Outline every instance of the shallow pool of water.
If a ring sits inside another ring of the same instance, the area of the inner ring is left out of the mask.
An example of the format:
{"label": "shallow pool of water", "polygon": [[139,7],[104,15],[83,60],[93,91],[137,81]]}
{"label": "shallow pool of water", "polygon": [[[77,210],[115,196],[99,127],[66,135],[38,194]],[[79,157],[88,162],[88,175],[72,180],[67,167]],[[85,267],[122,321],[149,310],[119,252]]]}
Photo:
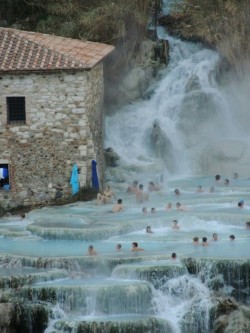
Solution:
{"label": "shallow pool of water", "polygon": [[[24,221],[14,217],[8,217],[0,220],[0,253],[5,253],[24,256],[45,257],[55,257],[86,256],[89,244],[93,244],[99,256],[113,256],[120,257],[153,255],[157,254],[169,256],[174,252],[181,256],[232,258],[250,258],[250,230],[246,230],[245,222],[250,219],[250,179],[232,180],[229,186],[215,183],[213,177],[187,178],[169,181],[167,186],[156,192],[149,192],[149,200],[141,204],[136,203],[135,195],[126,193],[126,184],[120,184],[113,188],[117,198],[123,198],[124,211],[119,213],[111,213],[113,203],[97,206],[95,200],[88,202],[80,202],[60,207],[49,207],[32,211],[26,215]],[[209,243],[208,247],[199,246],[195,248],[192,243],[193,236],[198,236],[201,242],[202,237],[207,237]],[[144,251],[136,253],[131,252],[131,244],[135,240]],[[176,202],[180,202],[185,209],[179,212],[176,208]],[[212,233],[218,233],[218,242],[212,242]],[[200,183],[205,191],[197,194],[196,189]],[[179,230],[173,229],[173,220],[178,220]],[[244,208],[239,208],[237,204],[243,198],[245,203]],[[174,194],[174,188],[179,188],[181,192],[180,197]],[[172,202],[172,210],[166,210],[165,208],[168,202]],[[121,251],[117,252],[115,248],[118,242],[122,245]],[[147,207],[148,214],[142,215],[142,206]],[[146,226],[151,226],[153,233],[146,233]],[[235,234],[235,239],[232,243],[229,239],[230,234]],[[210,185],[215,187],[214,193],[209,192]],[[150,214],[151,207],[156,208],[156,213]]]}

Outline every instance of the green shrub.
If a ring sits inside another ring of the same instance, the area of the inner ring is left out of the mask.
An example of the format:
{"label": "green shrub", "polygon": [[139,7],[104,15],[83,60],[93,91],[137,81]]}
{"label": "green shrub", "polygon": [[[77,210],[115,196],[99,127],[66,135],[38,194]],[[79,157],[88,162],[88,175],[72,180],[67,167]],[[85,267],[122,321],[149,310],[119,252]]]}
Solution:
{"label": "green shrub", "polygon": [[183,0],[182,2],[174,6],[174,11],[172,15],[176,20],[178,25],[179,30],[184,37],[191,38],[195,36],[199,39],[205,41],[211,45],[215,46],[218,50],[239,73],[244,72],[247,66],[249,66],[250,40],[250,27],[249,23],[250,19],[250,2],[243,0],[206,0],[202,1],[198,0]]}

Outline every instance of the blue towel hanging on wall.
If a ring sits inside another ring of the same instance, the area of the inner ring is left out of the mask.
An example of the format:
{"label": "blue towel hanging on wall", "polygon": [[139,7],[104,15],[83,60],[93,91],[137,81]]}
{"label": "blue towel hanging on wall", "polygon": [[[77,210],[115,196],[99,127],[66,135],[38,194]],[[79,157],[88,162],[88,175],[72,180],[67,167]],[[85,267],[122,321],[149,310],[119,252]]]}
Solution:
{"label": "blue towel hanging on wall", "polygon": [[73,165],[72,172],[70,182],[70,183],[72,187],[72,194],[75,195],[78,191],[79,193],[79,189],[78,172],[78,167],[76,163]]}
{"label": "blue towel hanging on wall", "polygon": [[92,187],[97,190],[99,190],[99,184],[97,172],[97,162],[94,160],[92,160]]}

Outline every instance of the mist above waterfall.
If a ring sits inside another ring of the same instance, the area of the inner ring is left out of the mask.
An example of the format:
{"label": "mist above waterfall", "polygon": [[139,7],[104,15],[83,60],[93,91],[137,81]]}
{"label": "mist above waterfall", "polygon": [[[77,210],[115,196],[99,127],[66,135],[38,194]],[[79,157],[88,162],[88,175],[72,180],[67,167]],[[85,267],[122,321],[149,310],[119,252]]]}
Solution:
{"label": "mist above waterfall", "polygon": [[238,134],[239,138],[246,137],[250,135],[250,126],[249,128],[250,118],[249,108],[250,98],[249,92],[250,90],[250,73],[246,72],[244,76],[240,78],[234,79],[233,77],[229,77],[227,84],[224,88],[223,93],[226,97],[228,101],[228,113],[230,117],[231,115],[231,120],[235,129],[234,133]]}
{"label": "mist above waterfall", "polygon": [[[216,52],[205,48],[201,45],[183,41],[167,36],[170,47],[170,61],[167,67],[161,74],[161,79],[153,88],[153,93],[149,100],[138,100],[118,110],[113,114],[106,117],[106,132],[105,147],[112,147],[121,158],[119,164],[125,169],[129,170],[137,168],[141,169],[143,174],[167,173],[173,175],[213,174],[218,173],[231,174],[236,171],[243,175],[248,172],[246,167],[249,162],[249,148],[247,144],[247,138],[249,134],[249,130],[246,125],[250,117],[247,111],[247,104],[248,100],[246,84],[237,87],[233,82],[227,82],[220,86],[216,80],[219,56]],[[158,127],[158,134],[155,136],[155,123]]]}

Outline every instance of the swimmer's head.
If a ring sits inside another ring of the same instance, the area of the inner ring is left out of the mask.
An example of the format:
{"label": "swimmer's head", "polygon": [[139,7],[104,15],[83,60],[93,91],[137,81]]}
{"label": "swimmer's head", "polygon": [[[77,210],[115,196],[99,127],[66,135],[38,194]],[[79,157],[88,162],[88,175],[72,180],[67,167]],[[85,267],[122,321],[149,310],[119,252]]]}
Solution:
{"label": "swimmer's head", "polygon": [[244,200],[240,200],[238,203],[238,207],[241,207],[241,209],[244,205]]}

